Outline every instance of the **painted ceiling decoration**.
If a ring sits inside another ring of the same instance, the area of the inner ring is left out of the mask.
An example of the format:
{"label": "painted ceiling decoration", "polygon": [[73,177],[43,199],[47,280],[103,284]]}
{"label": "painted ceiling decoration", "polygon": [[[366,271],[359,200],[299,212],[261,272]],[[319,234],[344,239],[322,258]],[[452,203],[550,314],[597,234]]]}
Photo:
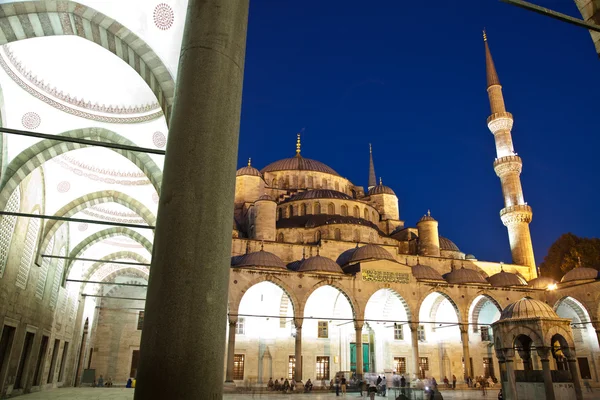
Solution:
{"label": "painted ceiling decoration", "polygon": [[88,216],[99,219],[112,222],[125,223],[129,223],[145,225],[147,224],[146,221],[135,213],[120,212],[115,210],[111,210],[96,206],[95,206],[82,210],[82,213]]}
{"label": "painted ceiling decoration", "polygon": [[[0,65],[5,72],[17,85],[36,98],[61,111],[83,118],[100,122],[120,124],[132,124],[152,121],[164,115],[157,102],[150,104],[121,106],[117,105],[102,105],[68,94],[37,77],[33,72],[26,69],[21,61],[19,61],[10,46],[4,45],[0,54]],[[132,115],[124,117],[118,115]]]}
{"label": "painted ceiling decoration", "polygon": [[37,113],[33,112],[28,112],[23,115],[23,116],[21,121],[24,128],[31,130],[38,128],[41,123],[41,118]]}
{"label": "painted ceiling decoration", "polygon": [[170,29],[173,25],[174,21],[174,12],[170,5],[164,3],[160,3],[155,7],[153,15],[154,22],[156,27],[162,30],[166,30]]}
{"label": "painted ceiling decoration", "polygon": [[[128,186],[141,186],[150,185],[151,183],[141,171],[139,173],[117,171],[91,166],[73,159],[69,159],[64,155],[53,158],[51,161],[58,164],[63,168],[72,172],[76,175],[85,177],[91,180],[102,182],[109,184],[114,184]],[[147,179],[136,179],[142,177]]]}

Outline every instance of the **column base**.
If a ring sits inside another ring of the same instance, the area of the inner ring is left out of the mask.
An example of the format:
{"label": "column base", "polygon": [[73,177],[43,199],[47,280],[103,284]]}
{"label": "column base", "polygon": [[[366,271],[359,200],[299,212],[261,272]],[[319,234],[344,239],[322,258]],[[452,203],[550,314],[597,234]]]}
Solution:
{"label": "column base", "polygon": [[237,391],[237,387],[234,381],[225,381],[223,385],[224,392],[229,392],[227,393],[235,392]]}

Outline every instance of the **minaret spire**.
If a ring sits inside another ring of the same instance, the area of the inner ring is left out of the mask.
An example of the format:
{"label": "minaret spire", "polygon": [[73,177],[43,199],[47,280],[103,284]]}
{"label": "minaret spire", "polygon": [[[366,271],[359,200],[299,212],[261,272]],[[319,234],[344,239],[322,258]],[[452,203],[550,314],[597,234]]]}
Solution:
{"label": "minaret spire", "polygon": [[369,190],[377,185],[377,182],[375,173],[373,157],[372,152],[372,146],[373,145],[369,144],[370,159],[369,170],[368,190]]}
{"label": "minaret spire", "polygon": [[299,157],[300,157],[301,149],[301,134],[299,133],[297,134],[296,151],[296,156]]}
{"label": "minaret spire", "polygon": [[486,64],[487,90],[490,103],[491,113],[487,120],[488,127],[494,136],[496,147],[497,158],[494,163],[494,169],[501,182],[505,206],[500,212],[501,219],[508,231],[513,263],[530,267],[530,279],[537,277],[537,271],[534,256],[529,225],[532,219],[532,208],[525,202],[520,179],[522,168],[522,160],[514,151],[511,132],[513,124],[513,115],[506,111],[502,90],[492,58],[485,31],[484,37]]}

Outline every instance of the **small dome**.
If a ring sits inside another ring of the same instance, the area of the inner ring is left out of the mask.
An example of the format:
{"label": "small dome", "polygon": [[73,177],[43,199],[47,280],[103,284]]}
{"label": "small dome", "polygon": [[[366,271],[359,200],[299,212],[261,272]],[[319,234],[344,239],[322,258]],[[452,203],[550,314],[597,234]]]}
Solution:
{"label": "small dome", "polygon": [[549,305],[541,301],[533,299],[529,297],[525,297],[507,306],[501,313],[500,320],[513,319],[520,319],[540,317],[543,318],[553,318],[558,319],[559,317]]}
{"label": "small dome", "polygon": [[343,273],[343,272],[340,266],[332,260],[326,257],[318,255],[311,257],[304,260],[299,267],[298,272],[318,272],[339,273]]}
{"label": "small dome", "polygon": [[456,244],[450,240],[444,237],[440,236],[439,235],[440,250],[442,250],[460,252],[460,250]]}
{"label": "small dome", "polygon": [[465,284],[469,283],[482,284],[489,284],[480,272],[472,269],[468,269],[464,268],[456,269],[448,273],[443,275],[444,279],[451,284]]}
{"label": "small dome", "polygon": [[558,283],[557,281],[549,277],[540,276],[540,277],[532,279],[528,283],[529,286],[535,289],[542,289],[547,290],[550,285],[554,285]]}
{"label": "small dome", "polygon": [[444,279],[440,273],[432,267],[424,265],[418,264],[413,266],[412,267],[412,273],[414,277],[418,280],[425,280],[444,281]]}
{"label": "small dome", "polygon": [[577,267],[570,271],[565,274],[561,280],[561,282],[567,282],[583,280],[594,280],[598,278],[598,270],[591,268],[581,267]]}
{"label": "small dome", "polygon": [[488,278],[488,282],[494,287],[522,286],[526,286],[527,284],[522,278],[515,274],[503,271],[500,272],[493,275]]}
{"label": "small dome", "polygon": [[295,194],[284,202],[287,202],[300,200],[315,199],[335,199],[350,200],[354,200],[352,197],[344,193],[338,191],[326,189],[317,189],[313,190],[309,190]]}
{"label": "small dome", "polygon": [[255,168],[250,165],[248,165],[241,168],[236,171],[236,176],[241,176],[245,175],[256,176],[261,177],[262,176],[259,170]]}
{"label": "small dome", "polygon": [[236,264],[231,266],[242,268],[240,267],[260,267],[277,268],[281,268],[285,269],[287,267],[280,258],[274,254],[263,250],[247,254],[242,257]]}
{"label": "small dome", "polygon": [[264,194],[260,196],[256,201],[274,201],[269,195],[265,194]]}
{"label": "small dome", "polygon": [[391,188],[380,183],[380,184],[373,187],[368,191],[368,195],[374,195],[385,194],[394,195],[395,197],[395,193]]}
{"label": "small dome", "polygon": [[358,248],[359,247],[354,247],[345,251],[339,255],[336,261],[337,264],[341,266],[348,264],[354,253]]}
{"label": "small dome", "polygon": [[476,257],[472,254],[467,254],[465,257],[466,260],[476,260]]}
{"label": "small dome", "polygon": [[419,220],[417,224],[421,222],[433,221],[437,221],[431,216],[430,209],[429,211],[428,209],[427,214],[423,215],[420,220]]}
{"label": "small dome", "polygon": [[304,158],[298,155],[292,158],[289,158],[276,161],[268,165],[260,171],[263,173],[277,171],[294,170],[303,170],[320,172],[340,176],[337,172],[328,166],[318,161],[310,159]]}
{"label": "small dome", "polygon": [[236,256],[232,256],[231,259],[231,266],[236,266],[241,260],[245,255],[238,255]]}
{"label": "small dome", "polygon": [[357,248],[353,253],[348,263],[354,263],[366,260],[370,260],[374,259],[378,260],[382,259],[386,260],[395,261],[394,257],[386,250],[382,247],[377,245],[371,244],[367,244],[367,245]]}

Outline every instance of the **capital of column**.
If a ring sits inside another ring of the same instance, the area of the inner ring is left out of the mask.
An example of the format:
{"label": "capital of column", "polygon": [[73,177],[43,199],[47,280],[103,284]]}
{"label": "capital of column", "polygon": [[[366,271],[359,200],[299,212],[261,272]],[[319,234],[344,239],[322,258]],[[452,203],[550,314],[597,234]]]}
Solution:
{"label": "capital of column", "polygon": [[537,351],[537,353],[540,358],[542,362],[547,361],[549,361],[551,354],[551,349],[548,347],[540,347],[536,349]]}
{"label": "capital of column", "polygon": [[416,332],[418,331],[420,325],[418,321],[416,322],[409,322],[408,324],[411,331]]}
{"label": "capital of column", "polygon": [[515,205],[503,208],[500,212],[500,216],[502,221],[505,226],[507,226],[518,223],[530,223],[532,219],[532,210],[530,206],[526,204],[520,205]]}
{"label": "capital of column", "polygon": [[296,330],[301,330],[302,328],[303,323],[303,319],[301,318],[294,318],[293,321],[294,325]]}
{"label": "capital of column", "polygon": [[230,327],[233,326],[234,326],[234,328],[238,321],[238,316],[236,315],[229,315],[228,318],[229,325]]}
{"label": "capital of column", "polygon": [[362,321],[354,320],[354,324],[355,330],[362,330],[362,329],[364,325],[364,321]]}
{"label": "capital of column", "polygon": [[468,333],[469,324],[465,323],[461,324],[459,324],[459,328],[461,335],[468,335],[469,331]]}

